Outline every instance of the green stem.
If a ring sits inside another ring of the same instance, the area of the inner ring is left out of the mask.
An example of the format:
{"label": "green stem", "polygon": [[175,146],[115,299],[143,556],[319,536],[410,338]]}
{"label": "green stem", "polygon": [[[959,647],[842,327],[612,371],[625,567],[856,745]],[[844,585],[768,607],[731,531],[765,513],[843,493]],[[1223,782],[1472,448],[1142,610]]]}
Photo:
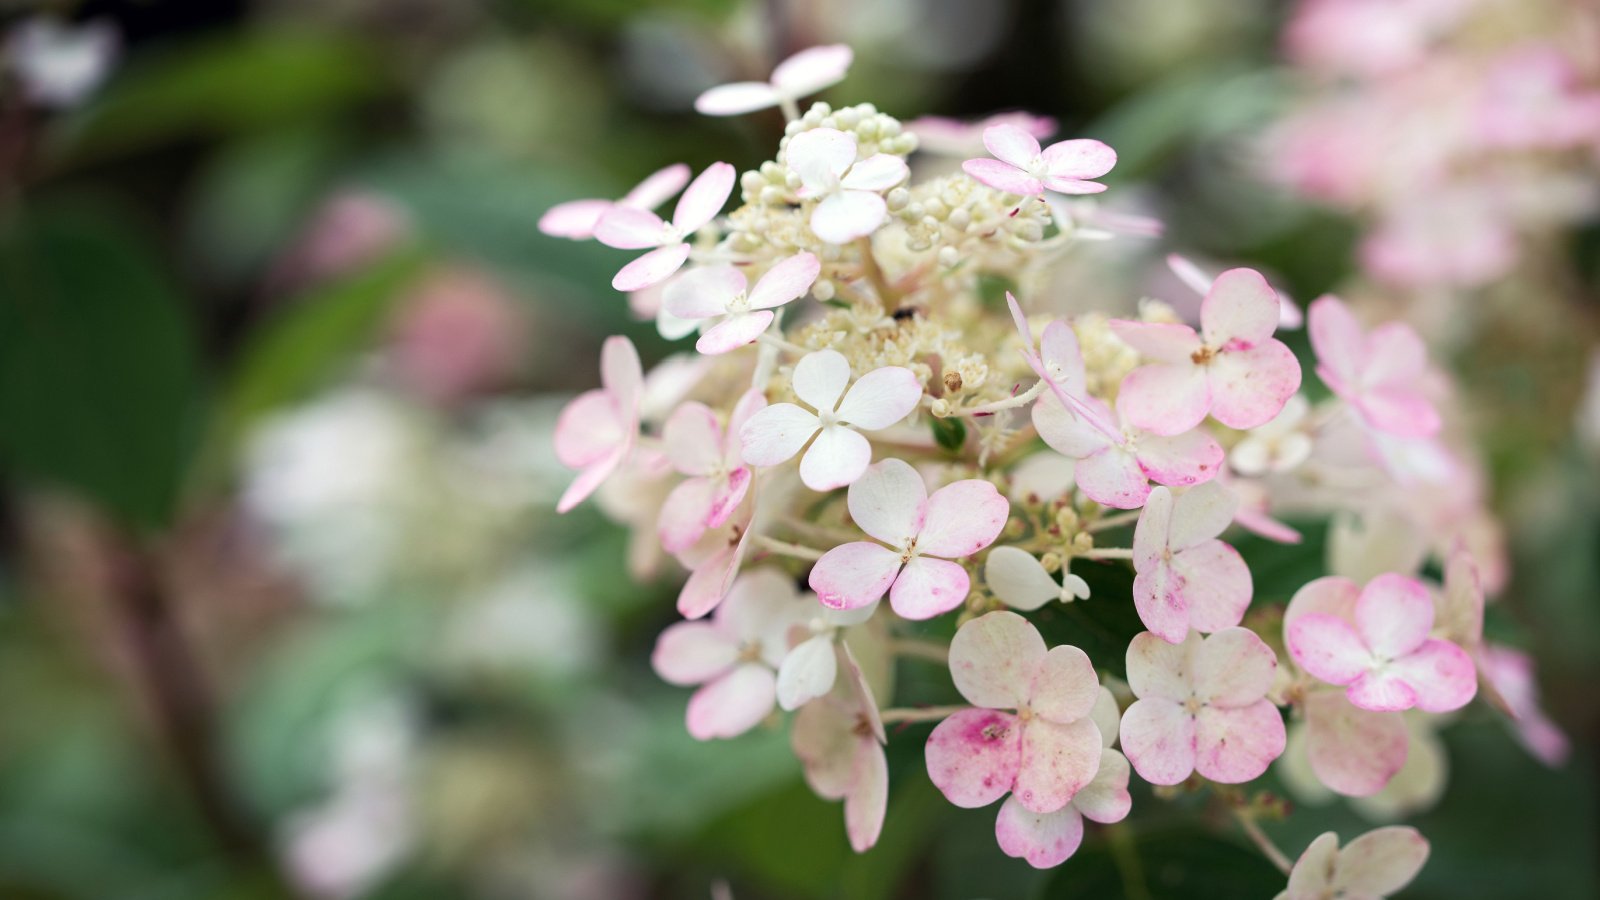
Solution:
{"label": "green stem", "polygon": [[1153,900],[1147,883],[1131,830],[1124,822],[1106,827],[1110,851],[1124,886],[1124,896],[1130,900]]}

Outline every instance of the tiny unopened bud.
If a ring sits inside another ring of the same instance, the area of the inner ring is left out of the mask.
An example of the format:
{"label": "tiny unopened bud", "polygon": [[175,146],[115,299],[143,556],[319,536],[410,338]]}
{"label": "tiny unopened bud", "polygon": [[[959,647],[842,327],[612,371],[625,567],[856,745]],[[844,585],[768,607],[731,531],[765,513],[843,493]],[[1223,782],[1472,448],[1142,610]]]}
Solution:
{"label": "tiny unopened bud", "polygon": [[950,403],[945,398],[937,398],[930,405],[930,413],[937,418],[946,418],[951,414],[952,410]]}
{"label": "tiny unopened bud", "polygon": [[940,265],[946,268],[954,267],[960,260],[960,254],[956,247],[946,246],[941,248],[938,254],[938,260]]}
{"label": "tiny unopened bud", "polygon": [[1072,549],[1075,554],[1079,554],[1086,553],[1094,548],[1094,541],[1092,535],[1084,532],[1080,532],[1073,536],[1072,545]]}
{"label": "tiny unopened bud", "polygon": [[1052,573],[1060,571],[1063,561],[1061,555],[1053,550],[1044,554],[1039,560],[1047,572]]}
{"label": "tiny unopened bud", "polygon": [[1013,518],[1008,521],[1004,530],[1007,537],[1014,538],[1020,537],[1025,532],[1026,527],[1021,520]]}
{"label": "tiny unopened bud", "polygon": [[964,231],[972,221],[970,213],[964,207],[960,207],[953,210],[947,218],[947,222],[953,227]]}
{"label": "tiny unopened bud", "polygon": [[890,211],[897,212],[906,208],[910,200],[910,193],[905,187],[896,187],[888,192],[886,196],[886,202]]}
{"label": "tiny unopened bud", "polygon": [[1055,519],[1057,525],[1062,529],[1063,533],[1072,533],[1076,532],[1079,526],[1080,519],[1075,510],[1070,507],[1063,507],[1057,513]]}
{"label": "tiny unopened bud", "polygon": [[820,279],[813,284],[811,291],[814,297],[821,302],[825,302],[833,299],[836,295],[836,287],[833,281],[826,279]]}

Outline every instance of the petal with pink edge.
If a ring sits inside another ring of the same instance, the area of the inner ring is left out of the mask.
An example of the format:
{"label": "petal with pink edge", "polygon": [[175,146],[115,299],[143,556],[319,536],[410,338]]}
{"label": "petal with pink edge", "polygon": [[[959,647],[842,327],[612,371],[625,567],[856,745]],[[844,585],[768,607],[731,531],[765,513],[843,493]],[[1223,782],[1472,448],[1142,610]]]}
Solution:
{"label": "petal with pink edge", "polygon": [[1044,150],[1041,157],[1051,178],[1078,180],[1097,178],[1109,172],[1115,166],[1117,159],[1115,151],[1109,146],[1097,140],[1087,139],[1075,139],[1055,143]]}
{"label": "petal with pink edge", "polygon": [[735,168],[726,162],[715,162],[709,166],[689,184],[680,198],[674,212],[673,225],[679,234],[686,238],[707,224],[721,211],[732,191],[736,176]]}
{"label": "petal with pink edge", "polygon": [[1023,196],[1037,196],[1042,194],[1044,188],[1042,182],[1008,163],[992,159],[969,159],[962,163],[962,170],[972,178],[993,189],[1008,194]]}
{"label": "petal with pink edge", "polygon": [[890,591],[890,603],[893,610],[904,618],[912,620],[925,620],[952,610],[965,601],[970,588],[970,577],[962,566],[949,561],[927,557],[916,557],[906,564]]}
{"label": "petal with pink edge", "polygon": [[1040,339],[1040,358],[1053,379],[1070,394],[1081,395],[1085,389],[1085,371],[1080,346],[1075,333],[1065,321],[1054,320],[1046,326]]}
{"label": "petal with pink edge", "polygon": [[687,401],[675,409],[664,425],[662,432],[662,448],[675,470],[684,475],[705,475],[721,462],[722,430],[715,414],[710,408],[696,401]]}
{"label": "petal with pink edge", "polygon": [[691,269],[667,284],[662,291],[662,302],[667,312],[680,318],[701,319],[724,315],[735,298],[746,291],[747,281],[743,273],[732,266],[718,265]]}
{"label": "petal with pink edge", "polygon": [[876,430],[888,427],[905,418],[917,405],[923,394],[921,385],[912,371],[895,365],[876,369],[865,374],[852,385],[839,404],[836,413],[840,420],[867,430]]}
{"label": "petal with pink edge", "polygon": [[1076,809],[1070,806],[1048,814],[1030,812],[1014,796],[1007,799],[1000,809],[995,826],[996,839],[1001,850],[1010,857],[1023,859],[1036,869],[1047,869],[1060,865],[1072,856],[1081,844],[1083,833],[1082,817]]}
{"label": "petal with pink edge", "polygon": [[778,402],[752,415],[740,430],[742,460],[750,465],[763,466],[777,465],[793,457],[819,429],[820,421],[816,415],[793,404]]}
{"label": "petal with pink edge", "polygon": [[1329,789],[1344,796],[1363,797],[1378,793],[1403,766],[1407,757],[1408,733],[1401,714],[1366,711],[1353,706],[1341,692],[1320,692],[1309,695],[1305,704],[1307,728],[1307,751],[1313,773]]}
{"label": "petal with pink edge", "polygon": [[606,339],[601,348],[601,383],[614,399],[627,437],[630,442],[637,427],[638,410],[643,386],[643,371],[637,351],[631,341],[621,336],[613,336]]}
{"label": "petal with pink edge", "polygon": [[659,677],[671,684],[685,686],[704,683],[733,667],[738,662],[739,646],[726,634],[710,622],[680,622],[668,627],[659,637],[651,657],[652,667]]}
{"label": "petal with pink edge", "polygon": [[642,209],[654,209],[683,188],[690,181],[691,169],[683,163],[675,163],[662,168],[648,176],[618,201],[618,205]]}
{"label": "petal with pink edge", "polygon": [[1240,555],[1234,548],[1219,540],[1211,540],[1176,553],[1170,566],[1174,581],[1183,594],[1188,611],[1188,625],[1195,630],[1208,633],[1239,625],[1251,601],[1253,588],[1250,570]]}
{"label": "petal with pink edge", "polygon": [[1346,696],[1356,707],[1377,712],[1396,712],[1412,708],[1416,702],[1416,693],[1407,682],[1388,669],[1376,669],[1365,672],[1348,686]]}
{"label": "petal with pink edge", "polygon": [[1193,667],[1191,661],[1201,647],[1202,636],[1191,632],[1180,642],[1169,642],[1152,633],[1141,633],[1131,640],[1126,656],[1126,669],[1129,685],[1135,696],[1141,699],[1159,699],[1179,703],[1188,699],[1192,691],[1189,675]]}
{"label": "petal with pink edge", "polygon": [[769,310],[757,310],[753,312],[733,315],[705,332],[696,342],[696,351],[706,355],[720,355],[750,344],[756,341],[772,322],[776,315]]}
{"label": "petal with pink edge", "polygon": [[1135,569],[1140,572],[1151,571],[1164,561],[1169,544],[1174,505],[1174,499],[1171,491],[1163,486],[1151,490],[1137,521],[1133,538],[1132,556]]}
{"label": "petal with pink edge", "polygon": [[799,469],[801,481],[812,490],[823,492],[846,486],[858,479],[868,467],[871,457],[870,442],[856,431],[840,425],[832,425],[823,428],[803,457]]}
{"label": "petal with pink edge", "polygon": [[1118,399],[1118,408],[1130,423],[1153,434],[1168,436],[1187,432],[1203,421],[1211,407],[1212,393],[1206,370],[1187,362],[1171,364],[1156,364],[1143,366],[1130,373],[1124,380]]}
{"label": "petal with pink edge", "polygon": [[1100,686],[1093,663],[1081,649],[1068,645],[1060,645],[1049,650],[1031,681],[1027,703],[1038,717],[1060,723],[1067,723],[1088,717],[1100,695]]}
{"label": "petal with pink edge", "polygon": [[1075,794],[1092,780],[1097,770],[1103,746],[1098,728],[1088,717],[1064,724],[1037,717],[1022,725],[1021,758],[1013,792],[1021,804],[1031,811],[1043,813],[1055,812],[1068,805]]}
{"label": "petal with pink edge", "polygon": [[823,605],[835,609],[853,609],[868,605],[881,598],[894,582],[901,566],[900,554],[882,546],[868,542],[854,542],[838,546],[824,554],[812,568],[808,583]]}
{"label": "petal with pink edge", "polygon": [[714,488],[709,478],[695,477],[684,480],[671,491],[662,506],[657,524],[657,534],[663,549],[672,554],[682,553],[699,541],[709,526],[713,505]]}
{"label": "petal with pink edge", "polygon": [[1319,363],[1319,373],[1330,389],[1343,396],[1351,390],[1359,377],[1365,351],[1365,340],[1360,324],[1341,301],[1330,295],[1324,295],[1311,303],[1308,310],[1308,334]]}
{"label": "petal with pink edge", "polygon": [[1023,617],[1006,611],[995,611],[964,624],[952,639],[949,652],[949,667],[953,681],[961,695],[974,705],[991,708],[1016,709],[1027,701],[1032,683],[1047,655],[1045,643],[1035,627]]}
{"label": "petal with pink edge", "polygon": [[1219,481],[1214,480],[1192,488],[1175,501],[1171,522],[1166,544],[1176,551],[1188,549],[1219,536],[1232,521],[1239,504],[1237,496]]}
{"label": "petal with pink edge", "polygon": [[1388,826],[1363,834],[1352,841],[1340,851],[1332,886],[1348,895],[1386,897],[1406,887],[1419,873],[1430,853],[1429,843],[1416,829],[1404,826]]}
{"label": "petal with pink edge", "polygon": [[798,98],[821,90],[843,80],[853,60],[853,50],[846,44],[832,44],[813,47],[797,52],[780,63],[774,70],[771,77],[771,83],[792,98]]}
{"label": "petal with pink edge", "polygon": [[1132,347],[1144,357],[1155,362],[1175,365],[1192,364],[1192,356],[1203,347],[1193,328],[1179,323],[1156,323],[1117,319],[1112,319],[1109,324],[1112,331],[1122,341]]}
{"label": "petal with pink edge", "polygon": [[1339,576],[1326,576],[1307,583],[1294,594],[1285,613],[1285,636],[1289,625],[1305,614],[1318,613],[1330,615],[1353,624],[1355,603],[1359,597],[1361,589],[1353,580]]}
{"label": "petal with pink edge", "polygon": [[809,222],[810,228],[817,237],[828,243],[842,245],[871,234],[883,224],[887,215],[886,201],[878,193],[856,190],[842,190],[825,196],[812,212]]}
{"label": "petal with pink edge", "polygon": [[1131,796],[1128,790],[1130,778],[1130,766],[1123,754],[1113,749],[1107,748],[1102,750],[1098,769],[1092,781],[1077,793],[1071,804],[1090,820],[1104,824],[1109,824],[1123,820],[1131,809]]}
{"label": "petal with pink edge", "polygon": [[1152,634],[1169,643],[1176,644],[1183,642],[1190,633],[1190,612],[1183,579],[1175,573],[1171,564],[1163,562],[1157,564],[1154,568],[1136,575],[1133,587],[1133,597],[1140,620]]}
{"label": "petal with pink edge", "polygon": [[859,854],[873,847],[879,838],[886,812],[888,788],[888,770],[885,752],[875,739],[857,738],[850,789],[845,797],[845,812],[846,830],[852,849]]}
{"label": "petal with pink edge", "polygon": [[1090,499],[1103,505],[1119,509],[1136,509],[1143,505],[1149,493],[1149,484],[1144,472],[1134,455],[1119,447],[1108,447],[1079,461],[1075,471],[1078,486]]}
{"label": "petal with pink edge", "polygon": [[689,701],[686,717],[688,732],[699,741],[737,737],[758,724],[772,711],[775,700],[775,676],[771,670],[759,664],[748,663],[739,666],[696,691]]}
{"label": "petal with pink edge", "polygon": [[1232,707],[1250,704],[1264,697],[1272,685],[1277,669],[1277,658],[1272,649],[1253,632],[1246,628],[1232,627],[1218,631],[1206,638],[1192,659],[1190,678],[1196,695],[1214,705]]}
{"label": "petal with pink edge", "polygon": [[811,253],[800,253],[776,264],[763,275],[749,292],[748,301],[751,308],[757,310],[768,309],[785,304],[805,295],[810,289],[820,273],[820,261]]}
{"label": "petal with pink edge", "polygon": [[694,105],[696,110],[706,116],[726,116],[739,115],[779,105],[779,93],[769,84],[761,82],[737,82],[711,88],[697,97]]}
{"label": "petal with pink edge", "polygon": [[1226,454],[1211,435],[1200,429],[1183,434],[1169,437],[1146,435],[1139,437],[1137,448],[1137,461],[1140,468],[1149,478],[1160,484],[1174,486],[1191,486],[1208,481],[1217,476]]}
{"label": "petal with pink edge", "polygon": [[881,153],[855,163],[841,180],[840,187],[847,191],[861,191],[882,192],[894,187],[909,177],[909,169],[900,157],[890,154]]}
{"label": "petal with pink edge", "polygon": [[666,238],[666,225],[660,218],[648,210],[612,205],[600,218],[594,228],[594,238],[606,246],[618,249],[632,250],[661,246]]}
{"label": "petal with pink edge", "polygon": [[614,206],[610,201],[594,199],[581,199],[558,204],[546,211],[537,222],[537,228],[543,233],[551,236],[579,240],[592,238],[599,220]]}
{"label": "petal with pink edge", "polygon": [[1472,659],[1463,649],[1448,641],[1429,639],[1412,653],[1390,663],[1389,670],[1409,685],[1414,694],[1416,708],[1432,713],[1448,712],[1461,708],[1473,699],[1477,691],[1477,674]]}
{"label": "petal with pink edge", "polygon": [[1196,721],[1181,705],[1164,699],[1137,700],[1124,714],[1120,728],[1120,741],[1128,760],[1143,779],[1152,784],[1167,785],[1180,783],[1194,771]]}
{"label": "petal with pink edge", "polygon": [[1226,349],[1231,344],[1249,347],[1268,340],[1277,328],[1281,312],[1278,294],[1258,272],[1247,268],[1236,268],[1222,272],[1212,283],[1203,300],[1200,315],[1205,343],[1216,349]]}
{"label": "petal with pink edge", "polygon": [[558,513],[564,513],[571,510],[590,496],[617,468],[626,456],[626,448],[619,448],[616,452],[583,468],[558,500],[556,508]]}
{"label": "petal with pink edge", "polygon": [[1312,613],[1298,617],[1286,630],[1286,643],[1292,657],[1300,666],[1315,677],[1336,685],[1347,685],[1361,677],[1371,664],[1371,654],[1354,629],[1344,621],[1326,614]]}
{"label": "petal with pink edge", "polygon": [[691,619],[700,618],[715,609],[727,595],[739,570],[745,540],[742,536],[738,545],[722,548],[695,568],[681,590],[677,602],[677,608],[680,614]]}
{"label": "petal with pink edge", "polygon": [[682,242],[660,247],[641,256],[624,266],[611,281],[615,290],[626,292],[638,291],[662,282],[680,269],[690,254],[690,247]]}
{"label": "petal with pink edge", "polygon": [[1268,766],[1283,753],[1287,733],[1279,710],[1269,701],[1263,699],[1246,706],[1231,709],[1213,705],[1202,708],[1195,717],[1195,769],[1200,775],[1218,783],[1235,784],[1253,780],[1265,772]]}
{"label": "petal with pink edge", "polygon": [[917,552],[939,557],[954,559],[975,553],[993,543],[1005,526],[1010,512],[1010,503],[990,482],[979,479],[967,479],[950,484],[933,493],[926,503],[923,523],[917,538]]}
{"label": "petal with pink edge", "polygon": [[864,533],[896,547],[901,547],[923,529],[925,505],[927,497],[924,481],[912,466],[902,460],[891,457],[869,467],[865,473],[851,485],[846,500],[852,520]]}
{"label": "petal with pink edge", "polygon": [[988,127],[984,131],[982,137],[985,148],[997,159],[1018,168],[1027,168],[1041,152],[1038,140],[1028,131],[1014,124],[1003,123]]}
{"label": "petal with pink edge", "polygon": [[1278,340],[1269,340],[1249,349],[1223,351],[1214,358],[1207,370],[1212,393],[1211,415],[1228,427],[1243,430],[1264,425],[1277,416],[1302,383],[1300,365],[1292,352]]}
{"label": "petal with pink edge", "polygon": [[1021,727],[1013,714],[986,709],[971,709],[958,712],[941,721],[929,736],[925,749],[925,760],[930,780],[952,804],[964,808],[976,808],[988,805],[1010,791],[1015,781],[1020,761]]}
{"label": "petal with pink edge", "polygon": [[614,453],[625,438],[613,397],[607,391],[596,389],[580,394],[565,406],[559,414],[554,434],[554,447],[557,458],[562,464],[571,468],[583,468]]}
{"label": "petal with pink edge", "polygon": [[1046,393],[1033,404],[1031,412],[1032,422],[1046,444],[1059,453],[1073,459],[1082,459],[1107,448],[1110,442],[1098,429],[1069,412],[1060,400],[1052,393]]}
{"label": "petal with pink edge", "polygon": [[1433,404],[1418,391],[1394,387],[1369,391],[1352,401],[1366,422],[1375,429],[1404,438],[1416,438],[1431,437],[1439,431],[1442,421]]}
{"label": "petal with pink edge", "polygon": [[1433,627],[1434,617],[1433,601],[1428,590],[1420,581],[1403,575],[1388,573],[1373,578],[1362,591],[1355,605],[1354,612],[1356,629],[1366,645],[1375,654],[1388,660],[1406,655],[1420,646]]}

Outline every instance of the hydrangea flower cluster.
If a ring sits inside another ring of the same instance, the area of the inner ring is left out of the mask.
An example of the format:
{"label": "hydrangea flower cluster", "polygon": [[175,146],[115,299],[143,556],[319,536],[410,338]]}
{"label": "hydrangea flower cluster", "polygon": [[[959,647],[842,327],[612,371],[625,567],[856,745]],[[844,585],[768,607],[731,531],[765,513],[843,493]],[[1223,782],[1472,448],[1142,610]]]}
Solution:
{"label": "hydrangea flower cluster", "polygon": [[[1436,717],[1493,694],[1543,754],[1555,749],[1525,667],[1482,642],[1482,602],[1505,578],[1474,462],[1451,428],[1448,384],[1405,324],[1366,326],[1336,297],[1315,300],[1306,316],[1319,390],[1280,334],[1302,317],[1259,272],[1238,267],[1211,278],[1177,265],[1205,296],[1193,325],[1155,299],[1069,316],[1052,313],[1051,273],[1095,262],[1075,250],[1109,221],[1054,195],[1099,193],[1117,158],[1109,146],[1080,137],[1040,146],[1054,123],[1017,115],[970,127],[935,119],[928,140],[872,106],[797,105],[802,94],[841,81],[849,51],[818,47],[780,65],[771,82],[717,87],[697,107],[715,115],[783,107],[788,120],[775,157],[738,177],[742,205],[725,212],[734,169],[716,162],[687,187],[670,224],[651,212],[688,174],[669,167],[620,202],[582,201],[545,230],[651,253],[624,266],[615,283],[668,339],[693,343],[646,375],[626,338],[607,341],[600,388],[574,399],[557,427],[560,458],[579,472],[562,508],[598,490],[604,510],[686,571],[676,623],[659,637],[653,664],[667,682],[698,687],[687,705],[689,733],[706,740],[789,723],[806,780],[822,798],[842,800],[850,845],[865,852],[882,832],[890,788],[884,745],[923,740],[927,778],[957,807],[999,805],[994,833],[1001,850],[1041,868],[1061,864],[1077,851],[1087,826],[1131,815],[1131,776],[1170,790],[1214,790],[1289,877],[1290,865],[1253,824],[1260,807],[1238,788],[1299,753],[1323,790],[1359,798],[1381,793],[1406,763],[1413,717]],[[1405,829],[1374,832],[1340,850],[1330,834],[1307,850],[1284,896],[1395,889],[1416,873],[1427,846]],[[1258,598],[1239,535],[1293,544],[1301,535],[1278,517],[1334,517],[1332,573],[1288,597]],[[1061,625],[1064,603],[1095,617],[1125,611],[1140,622],[1121,653],[1091,657]],[[896,663],[948,667],[954,706],[894,706]],[[907,158],[944,149],[971,155],[958,173],[913,181]],[[1429,558],[1449,565],[1446,585],[1429,584],[1420,573]],[[885,724],[937,723],[930,733]]]}

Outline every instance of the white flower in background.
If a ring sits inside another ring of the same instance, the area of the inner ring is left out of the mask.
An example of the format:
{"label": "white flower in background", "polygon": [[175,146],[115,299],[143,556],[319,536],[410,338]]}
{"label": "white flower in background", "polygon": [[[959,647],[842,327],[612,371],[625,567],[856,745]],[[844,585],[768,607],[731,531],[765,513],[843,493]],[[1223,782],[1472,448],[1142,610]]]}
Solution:
{"label": "white flower in background", "polygon": [[808,48],[784,60],[773,71],[770,82],[738,82],[717,86],[702,93],[695,101],[695,109],[704,115],[717,116],[734,116],[774,107],[782,107],[788,119],[798,118],[797,100],[828,88],[843,80],[853,60],[853,51],[847,45],[837,44]]}
{"label": "white flower in background", "polygon": [[17,24],[5,39],[5,57],[30,101],[43,107],[66,108],[81,104],[106,79],[117,56],[120,38],[111,22],[98,20],[80,24],[68,24],[40,15]]}

